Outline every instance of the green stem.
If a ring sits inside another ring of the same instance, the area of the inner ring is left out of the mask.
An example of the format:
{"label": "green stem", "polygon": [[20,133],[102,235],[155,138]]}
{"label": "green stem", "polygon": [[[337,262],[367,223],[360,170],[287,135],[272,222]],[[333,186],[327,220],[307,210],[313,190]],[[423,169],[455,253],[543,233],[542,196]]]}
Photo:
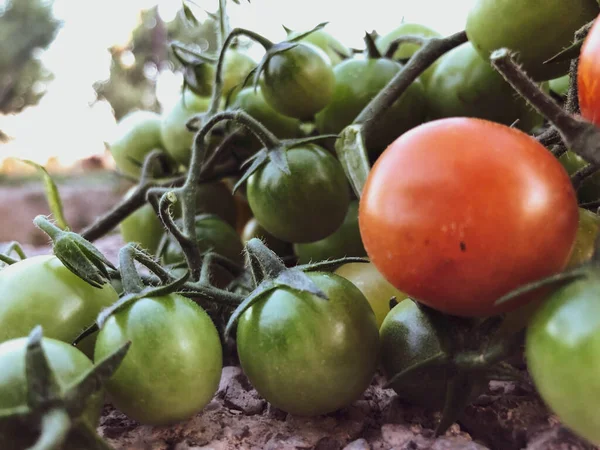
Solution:
{"label": "green stem", "polygon": [[42,215],[37,215],[34,219],[33,223],[40,229],[43,231],[54,241],[62,234],[65,232],[49,221],[47,217]]}
{"label": "green stem", "polygon": [[386,51],[384,57],[391,60],[398,49],[401,45],[407,43],[412,44],[416,44],[420,46],[424,46],[430,39],[422,36],[414,35],[405,35],[407,36],[402,36],[394,40],[390,45]]}

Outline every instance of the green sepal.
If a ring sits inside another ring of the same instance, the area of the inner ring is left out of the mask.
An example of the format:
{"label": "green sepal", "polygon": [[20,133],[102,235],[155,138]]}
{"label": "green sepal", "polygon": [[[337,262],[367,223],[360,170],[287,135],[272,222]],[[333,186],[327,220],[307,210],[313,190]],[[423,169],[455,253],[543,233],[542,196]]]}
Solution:
{"label": "green sepal", "polygon": [[50,403],[54,403],[61,397],[61,389],[50,366],[45,353],[42,347],[42,339],[43,335],[41,326],[37,326],[29,333],[25,358],[26,358],[27,406],[32,410],[43,408]]}
{"label": "green sepal", "polygon": [[362,126],[358,124],[354,124],[346,127],[340,134],[335,143],[336,154],[357,197],[360,198],[371,168],[365,143],[362,132]]}

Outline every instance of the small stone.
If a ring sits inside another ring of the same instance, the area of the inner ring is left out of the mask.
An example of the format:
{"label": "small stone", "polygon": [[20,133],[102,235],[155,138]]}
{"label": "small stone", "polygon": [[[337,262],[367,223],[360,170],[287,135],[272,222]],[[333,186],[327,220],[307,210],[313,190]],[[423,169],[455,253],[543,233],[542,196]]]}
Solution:
{"label": "small stone", "polygon": [[342,448],[342,444],[337,440],[333,438],[329,437],[324,437],[319,440],[316,444],[314,448],[314,450],[339,450]]}
{"label": "small stone", "polygon": [[381,430],[384,441],[388,444],[395,447],[400,447],[404,446],[410,442],[414,437],[413,432],[405,426],[397,424],[386,424],[382,426]]}
{"label": "small stone", "polygon": [[371,450],[370,446],[366,440],[361,438],[354,441],[350,443],[343,448],[343,450]]}

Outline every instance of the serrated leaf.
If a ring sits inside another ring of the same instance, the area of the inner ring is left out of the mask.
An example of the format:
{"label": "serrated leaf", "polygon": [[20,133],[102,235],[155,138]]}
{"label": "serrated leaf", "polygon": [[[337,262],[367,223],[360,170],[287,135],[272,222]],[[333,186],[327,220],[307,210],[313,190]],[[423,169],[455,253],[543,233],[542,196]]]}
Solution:
{"label": "serrated leaf", "polygon": [[285,286],[298,291],[310,293],[326,300],[328,299],[327,295],[320,289],[316,285],[308,275],[297,269],[293,268],[282,271],[274,280],[274,283],[278,286]]}
{"label": "serrated leaf", "polygon": [[42,346],[42,326],[36,326],[31,332],[28,337],[25,359],[27,390],[27,403],[28,407],[34,410],[50,401],[60,398],[61,390],[59,385],[50,366],[44,350]]}
{"label": "serrated leaf", "polygon": [[291,175],[291,171],[288,163],[286,151],[283,148],[279,147],[273,150],[268,151],[268,155],[269,159],[274,165],[278,169],[282,172],[287,175]]}
{"label": "serrated leaf", "polygon": [[44,167],[30,160],[22,159],[20,161],[37,169],[42,174],[44,183],[46,197],[49,207],[51,213],[54,217],[58,227],[64,230],[69,229],[68,224],[64,216],[62,201],[56,185],[50,175]]}
{"label": "serrated leaf", "polygon": [[370,164],[367,151],[362,134],[362,126],[357,124],[346,127],[340,134],[335,143],[335,148],[337,156],[356,195],[360,199],[362,192],[370,171]]}
{"label": "serrated leaf", "polygon": [[182,8],[184,15],[184,16],[190,25],[195,26],[199,25],[199,22],[191,10],[191,8],[187,5],[185,1],[183,1],[182,4]]}
{"label": "serrated leaf", "polygon": [[263,282],[234,310],[229,319],[225,328],[224,335],[226,341],[230,334],[232,328],[244,312],[260,299],[261,296],[270,291],[276,288],[276,287],[272,280],[268,280]]}

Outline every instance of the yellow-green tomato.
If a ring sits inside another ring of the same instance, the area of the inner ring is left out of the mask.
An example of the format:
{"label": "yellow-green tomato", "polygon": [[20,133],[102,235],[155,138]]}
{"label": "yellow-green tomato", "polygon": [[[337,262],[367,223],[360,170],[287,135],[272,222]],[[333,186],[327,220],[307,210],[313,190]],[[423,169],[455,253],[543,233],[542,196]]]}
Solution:
{"label": "yellow-green tomato", "polygon": [[379,328],[390,310],[390,301],[394,296],[398,303],[407,298],[406,295],[398,290],[385,279],[372,263],[348,263],[338,268],[335,273],[345,278],[354,284],[365,295],[375,314],[378,326]]}
{"label": "yellow-green tomato", "polygon": [[572,253],[571,254],[567,268],[577,266],[585,262],[590,260],[593,254],[596,237],[597,237],[600,225],[600,218],[597,214],[579,207],[579,225]]}
{"label": "yellow-green tomato", "polygon": [[[92,286],[69,270],[58,258],[52,255],[42,255],[28,258],[8,266],[0,271],[0,342],[28,335],[35,326],[42,325],[45,336],[71,344],[80,333],[94,322],[99,312],[114,303],[118,297],[113,287],[107,282],[101,289]],[[91,335],[78,345],[86,354],[91,355],[96,335]]]}
{"label": "yellow-green tomato", "polygon": [[[301,40],[301,42],[306,42],[315,45],[324,51],[330,59],[332,66],[335,66],[341,62],[344,58],[348,58],[352,56],[351,50],[326,31],[322,29],[320,29],[313,32]],[[302,33],[294,30],[288,33],[287,40],[292,39]]]}
{"label": "yellow-green tomato", "polygon": [[186,123],[197,114],[206,111],[210,104],[210,97],[200,97],[190,91],[186,90],[173,107],[163,115],[160,129],[165,148],[169,153],[179,164],[188,165],[190,160],[193,141],[194,133],[188,130]]}
{"label": "yellow-green tomato", "polygon": [[161,137],[161,117],[156,113],[149,111],[145,111],[137,110],[129,113],[120,120],[117,126],[117,135],[109,145],[110,150],[116,165],[119,170],[124,174],[131,177],[138,178],[141,173],[141,168],[146,157],[153,149],[165,149]]}
{"label": "yellow-green tomato", "polygon": [[96,360],[106,357],[128,341],[132,343],[127,355],[113,376],[108,382],[106,388],[114,405],[129,417],[144,424],[165,425],[185,420],[200,411],[210,402],[218,387],[222,369],[222,348],[218,333],[213,323],[204,310],[187,298],[176,294],[142,298],[111,316],[99,332],[94,354]]}

